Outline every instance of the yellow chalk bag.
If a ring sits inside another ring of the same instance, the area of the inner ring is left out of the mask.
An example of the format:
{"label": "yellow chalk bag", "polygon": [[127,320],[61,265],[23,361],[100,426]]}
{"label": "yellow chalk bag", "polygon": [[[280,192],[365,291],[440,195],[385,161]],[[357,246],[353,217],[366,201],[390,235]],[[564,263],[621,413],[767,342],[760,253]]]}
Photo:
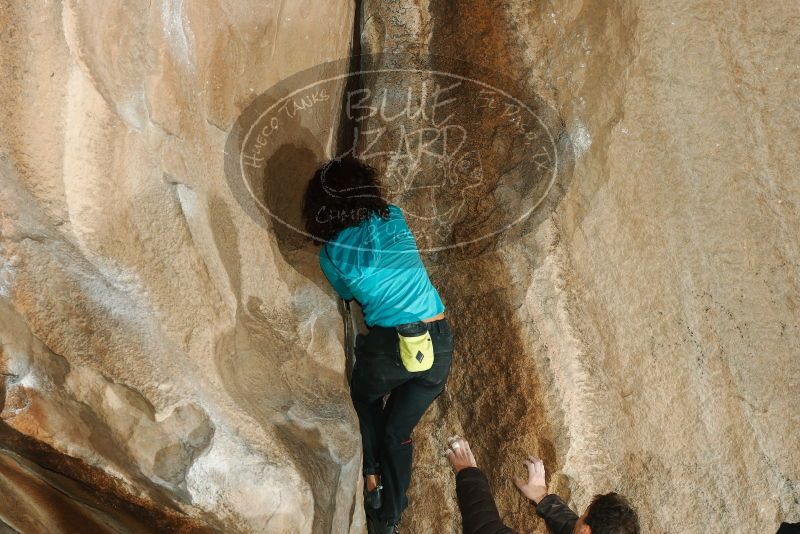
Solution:
{"label": "yellow chalk bag", "polygon": [[398,332],[401,361],[408,372],[420,372],[425,371],[431,368],[434,360],[434,350],[430,332],[426,329],[422,334],[410,336]]}

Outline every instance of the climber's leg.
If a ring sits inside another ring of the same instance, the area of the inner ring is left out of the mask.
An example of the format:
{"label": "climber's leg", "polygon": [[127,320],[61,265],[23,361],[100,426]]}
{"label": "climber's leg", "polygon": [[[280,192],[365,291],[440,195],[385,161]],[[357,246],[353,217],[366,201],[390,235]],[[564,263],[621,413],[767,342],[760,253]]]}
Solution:
{"label": "climber's leg", "polygon": [[356,340],[356,359],[351,380],[351,398],[358,416],[363,448],[363,475],[381,474],[380,462],[381,450],[385,428],[385,412],[383,408],[383,397],[399,384],[408,379],[408,373],[396,364],[395,351],[392,343],[396,343],[393,331],[374,327],[367,336],[359,335]]}
{"label": "climber's leg", "polygon": [[398,521],[407,505],[406,493],[410,482],[411,474],[413,450],[411,435],[413,429],[429,406],[444,388],[450,367],[451,353],[436,353],[434,366],[423,374],[408,381],[392,391],[385,408],[386,415],[381,455],[383,495],[383,506],[381,510],[381,517],[391,523]]}
{"label": "climber's leg", "polygon": [[370,401],[362,400],[355,394],[355,390],[351,387],[351,398],[358,417],[363,449],[363,476],[380,475],[381,438],[384,432],[385,423],[383,409],[383,402],[381,397]]}

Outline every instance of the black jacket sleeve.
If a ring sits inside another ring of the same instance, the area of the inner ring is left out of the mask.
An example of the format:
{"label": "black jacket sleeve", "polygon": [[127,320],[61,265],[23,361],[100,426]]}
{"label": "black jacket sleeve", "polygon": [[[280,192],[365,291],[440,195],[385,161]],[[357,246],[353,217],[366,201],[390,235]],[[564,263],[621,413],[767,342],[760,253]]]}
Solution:
{"label": "black jacket sleeve", "polygon": [[548,529],[553,534],[571,534],[577,522],[578,517],[564,502],[561,498],[554,494],[550,494],[545,497],[537,504],[536,509],[537,514],[544,519]]}
{"label": "black jacket sleeve", "polygon": [[456,490],[458,502],[462,517],[463,534],[517,534],[513,530],[504,525],[501,520],[489,487],[488,481],[485,475],[476,467],[470,467],[460,470],[456,477]]}

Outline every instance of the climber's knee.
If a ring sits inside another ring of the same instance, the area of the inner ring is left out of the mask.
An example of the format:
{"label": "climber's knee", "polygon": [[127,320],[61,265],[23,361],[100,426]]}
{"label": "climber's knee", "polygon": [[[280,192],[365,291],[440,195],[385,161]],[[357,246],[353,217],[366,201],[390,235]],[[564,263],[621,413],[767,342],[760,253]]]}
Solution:
{"label": "climber's knee", "polygon": [[393,433],[389,432],[385,434],[383,442],[384,447],[394,450],[402,449],[407,448],[411,448],[413,444],[412,439],[410,435],[400,435]]}

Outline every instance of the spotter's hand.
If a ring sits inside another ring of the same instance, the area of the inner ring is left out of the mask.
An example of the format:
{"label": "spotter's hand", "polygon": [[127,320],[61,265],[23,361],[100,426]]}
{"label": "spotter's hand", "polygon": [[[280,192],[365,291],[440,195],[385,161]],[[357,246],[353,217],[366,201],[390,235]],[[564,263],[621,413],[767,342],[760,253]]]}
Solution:
{"label": "spotter's hand", "polygon": [[467,441],[459,436],[448,437],[449,449],[448,447],[447,455],[453,469],[456,474],[466,467],[477,467],[476,461]]}
{"label": "spotter's hand", "polygon": [[545,470],[542,459],[531,456],[522,462],[527,467],[528,473],[527,479],[517,478],[514,479],[515,484],[522,494],[527,498],[536,503],[540,502],[547,494],[547,488],[545,480]]}

